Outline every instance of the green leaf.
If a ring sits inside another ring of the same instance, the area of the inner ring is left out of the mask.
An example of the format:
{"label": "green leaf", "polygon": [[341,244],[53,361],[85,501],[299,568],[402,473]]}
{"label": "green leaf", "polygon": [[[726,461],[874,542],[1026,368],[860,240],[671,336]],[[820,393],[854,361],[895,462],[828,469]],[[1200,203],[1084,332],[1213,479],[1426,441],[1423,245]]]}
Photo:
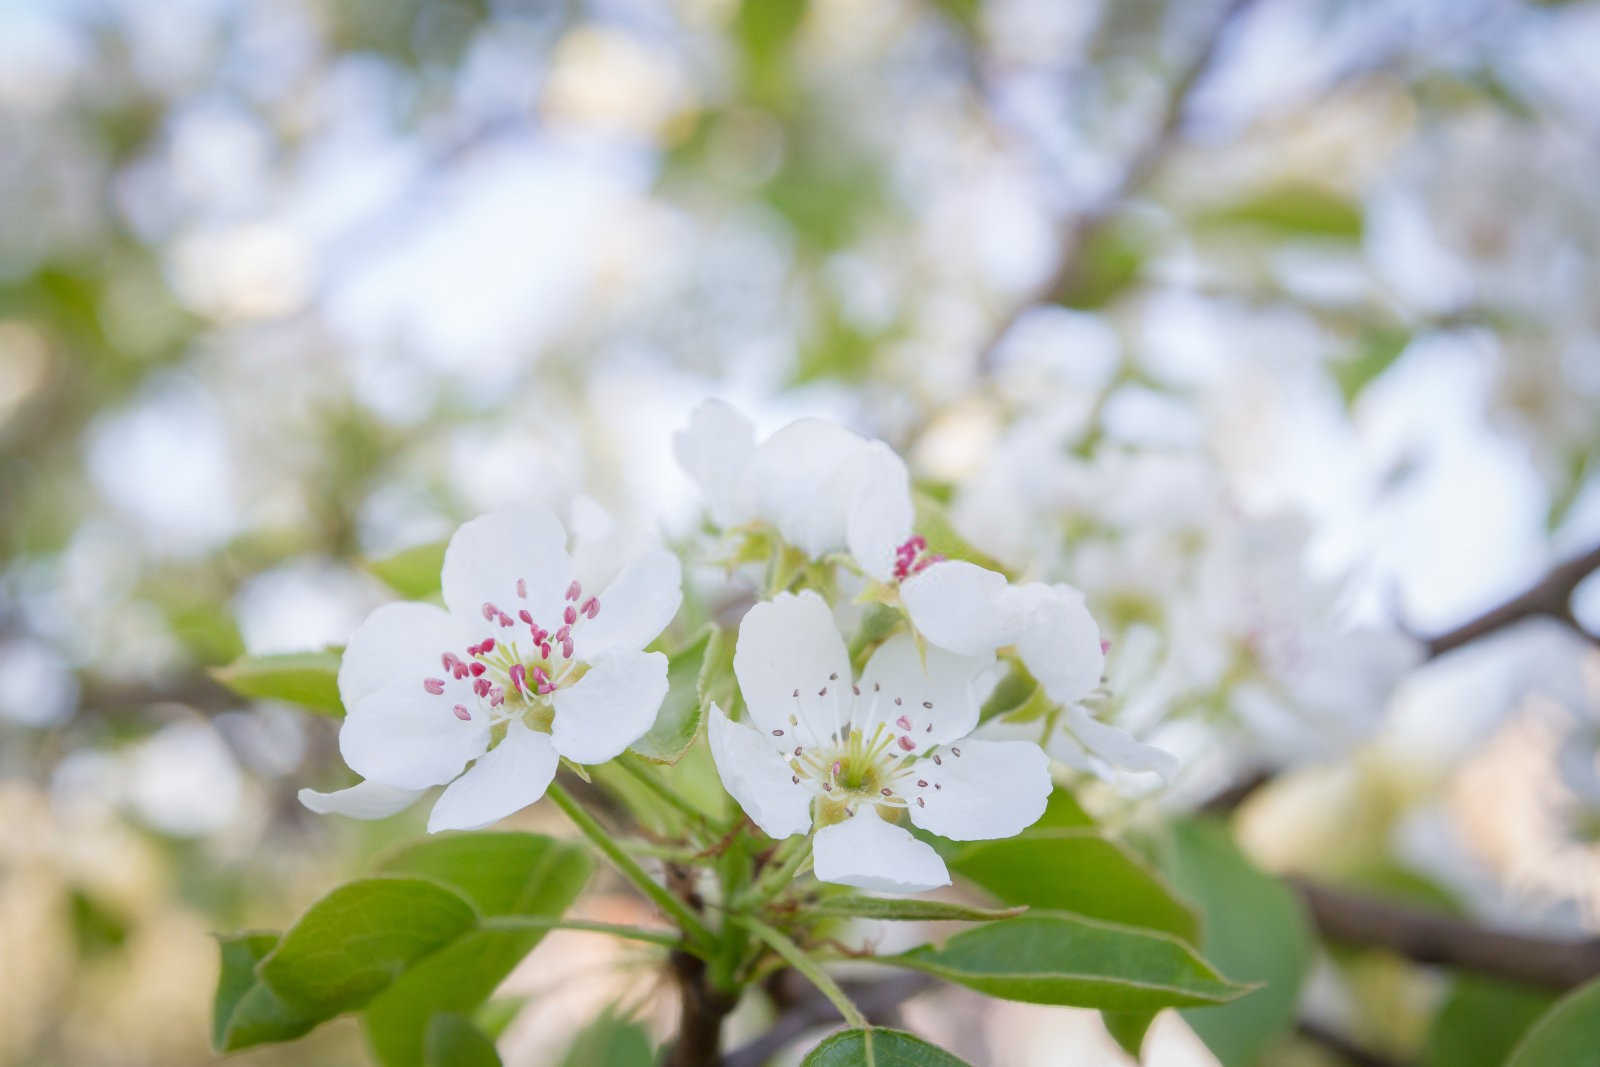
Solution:
{"label": "green leaf", "polygon": [[1346,407],[1353,405],[1364,390],[1386,370],[1406,350],[1412,339],[1412,331],[1394,327],[1370,326],[1364,329],[1352,355],[1331,364],[1331,371],[1339,387]]}
{"label": "green leaf", "polygon": [[1259,983],[1262,987],[1226,1006],[1185,1011],[1184,1018],[1226,1067],[1259,1063],[1266,1049],[1294,1024],[1301,986],[1312,960],[1314,941],[1300,900],[1288,887],[1257,869],[1238,850],[1225,825],[1214,820],[1191,819],[1174,822],[1159,865],[1174,885],[1199,906],[1204,936],[1200,944],[1208,958],[1234,980]]}
{"label": "green leaf", "polygon": [[[515,833],[478,833],[432,837],[389,857],[383,869],[426,876],[456,889],[492,923],[500,916],[558,918],[576,898],[591,873],[591,861],[583,849],[539,835]],[[509,973],[541,940],[545,931],[538,929],[490,929],[481,925],[403,973],[365,1008],[364,1027],[378,1061],[390,1067],[420,1067],[427,1019],[440,1012],[469,1013],[485,1002]]]}
{"label": "green leaf", "polygon": [[1364,222],[1360,205],[1329,189],[1302,182],[1287,182],[1264,190],[1234,204],[1208,212],[1199,220],[1202,224],[1252,226],[1280,236],[1303,236],[1358,241],[1363,236]]}
{"label": "green leaf", "polygon": [[1095,310],[1110,304],[1138,281],[1149,253],[1149,239],[1133,226],[1125,223],[1114,223],[1094,229],[1074,256],[1074,268],[1052,296],[1055,302],[1070,309]]}
{"label": "green leaf", "polygon": [[975,547],[960,534],[949,517],[947,509],[936,497],[919,488],[913,494],[916,530],[927,540],[928,551],[954,559],[962,559],[1009,576],[1009,572],[1004,566]]}
{"label": "green leaf", "polygon": [[979,885],[1006,904],[1071,912],[1088,917],[1165,932],[1195,943],[1200,925],[1195,910],[1178,898],[1162,878],[1129,850],[1088,827],[1031,829],[1016,837],[968,844],[946,860],[952,871]]}
{"label": "green leaf", "polygon": [[470,903],[440,883],[416,878],[386,876],[361,879],[339,887],[314,904],[284,935],[257,967],[258,976],[290,1005],[323,1019],[360,1006],[388,985],[395,975],[419,959],[461,937],[476,925],[477,917]]}
{"label": "green leaf", "polygon": [[802,1062],[801,1067],[970,1067],[963,1060],[908,1033],[883,1028],[845,1030],[828,1037],[809,1053]]}
{"label": "green leaf", "polygon": [[709,641],[703,655],[697,685],[700,703],[707,708],[715,702],[730,718],[736,718],[743,707],[743,701],[733,670],[733,659],[736,641],[733,633],[721,627],[711,629]]}
{"label": "green leaf", "polygon": [[843,896],[824,899],[805,905],[803,912],[805,916],[848,917],[883,920],[926,921],[984,921],[1014,917],[1025,911],[1024,907],[991,909],[922,898],[888,898],[861,896]]}
{"label": "green leaf", "polygon": [[241,696],[290,702],[322,714],[341,717],[344,713],[337,684],[340,654],[335,648],[317,652],[295,653],[240,657],[224,667],[212,669],[212,677]]}
{"label": "green leaf", "polygon": [[1049,796],[1044,814],[1029,829],[1033,831],[1082,827],[1092,828],[1096,823],[1085,811],[1071,792],[1057,785]]}
{"label": "green leaf", "polygon": [[1594,980],[1565,996],[1531,1026],[1506,1062],[1506,1067],[1597,1067],[1600,1063],[1600,980]]}
{"label": "green leaf", "polygon": [[384,559],[367,561],[365,568],[406,599],[423,600],[440,592],[443,558],[447,542],[439,541],[415,546],[401,551]]}
{"label": "green leaf", "polygon": [[1431,1024],[1420,1062],[1423,1067],[1501,1067],[1519,1040],[1537,1019],[1549,1009],[1557,997],[1552,993],[1470,974],[1461,974],[1456,979],[1448,997]]}
{"label": "green leaf", "polygon": [[917,970],[998,997],[1034,1003],[1087,1007],[1115,1011],[1155,1010],[1163,1007],[1222,1003],[1246,993],[1248,988],[1227,981],[1187,946],[1170,935],[1067,915],[1032,912],[1020,917],[988,923],[952,936],[942,947],[924,945],[896,956],[880,957],[881,961]]}
{"label": "green leaf", "polygon": [[424,1061],[425,1067],[500,1067],[501,1060],[492,1041],[476,1027],[470,1019],[458,1013],[442,1013],[429,1020],[426,1030]]}
{"label": "green leaf", "polygon": [[607,1009],[593,1022],[580,1031],[561,1062],[561,1067],[652,1067],[654,1061],[649,1034],[638,1024],[618,1017],[611,1009]]}
{"label": "green leaf", "polygon": [[1144,1038],[1157,1013],[1149,1010],[1135,1012],[1118,1012],[1110,1011],[1102,1013],[1102,1021],[1108,1032],[1123,1050],[1138,1060],[1140,1056]]}
{"label": "green leaf", "polygon": [[220,937],[221,970],[213,1009],[212,1042],[214,1050],[220,1053],[262,1043],[288,1041],[303,1035],[322,1020],[304,1014],[288,1006],[255,976],[255,967],[277,944],[279,935],[269,932],[256,932]]}
{"label": "green leaf", "polygon": [[981,706],[979,720],[983,722],[1019,711],[1034,698],[1041,688],[1033,677],[1020,662],[1012,662],[1006,675],[999,681]]}
{"label": "green leaf", "polygon": [[668,657],[668,692],[650,729],[630,746],[631,750],[652,762],[669,764],[677,762],[694,742],[703,722],[705,711],[700,695],[700,680],[707,653],[720,628],[709,623],[683,648]]}

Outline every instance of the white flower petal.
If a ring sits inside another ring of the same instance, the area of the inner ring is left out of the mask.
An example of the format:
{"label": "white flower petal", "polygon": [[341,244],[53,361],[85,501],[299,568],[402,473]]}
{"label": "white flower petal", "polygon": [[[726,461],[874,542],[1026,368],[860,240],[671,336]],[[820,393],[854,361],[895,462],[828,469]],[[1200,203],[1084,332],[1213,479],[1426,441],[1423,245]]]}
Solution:
{"label": "white flower petal", "polygon": [[873,653],[862,674],[853,722],[869,737],[878,722],[891,723],[920,750],[967,736],[977,724],[979,712],[976,684],[980,675],[994,662],[993,654],[965,658],[932,646],[920,651],[913,635],[901,633],[889,638]]}
{"label": "white flower petal", "polygon": [[338,675],[338,686],[343,703],[348,709],[365,697],[402,678],[413,678],[419,685],[425,677],[443,677],[442,655],[447,652],[464,657],[466,646],[474,640],[446,611],[430,605],[408,602],[385,604],[372,612],[352,634],[342,655]]}
{"label": "white flower petal", "polygon": [[511,720],[505,736],[498,745],[480,757],[475,764],[444,790],[430,813],[428,828],[430,833],[448,830],[474,830],[498,821],[537,801],[544,793],[556,771],[559,759],[550,736],[530,729],[519,721]]}
{"label": "white flower petal", "polygon": [[302,789],[298,792],[298,798],[305,807],[319,814],[335,814],[366,820],[381,819],[397,813],[414,803],[422,794],[422,790],[401,789],[370,781],[364,781],[348,788],[331,792]]}
{"label": "white flower petal", "polygon": [[1015,640],[1017,623],[1007,581],[1003,575],[964,561],[947,561],[934,564],[901,583],[901,597],[913,624],[927,640],[938,646],[961,655],[987,654]]}
{"label": "white flower petal", "polygon": [[[537,623],[550,631],[559,628],[565,593],[574,573],[566,548],[566,534],[557,517],[544,505],[528,504],[504,508],[464,523],[451,538],[445,554],[441,575],[443,596],[450,613],[466,625],[490,627],[482,632],[498,638],[502,628],[483,622],[483,605],[492,604],[515,620],[520,610],[528,610]],[[526,629],[518,624],[515,628],[525,635]]]}
{"label": "white flower petal", "polygon": [[885,583],[893,578],[896,550],[910,538],[914,516],[909,477],[904,461],[882,441],[872,441],[867,444],[855,461],[856,473],[847,520],[847,541],[850,552],[869,575]]}
{"label": "white flower petal", "polygon": [[1169,781],[1178,768],[1178,759],[1166,751],[1138,740],[1122,728],[1097,720],[1082,707],[1073,705],[1065,709],[1066,717],[1063,724],[1088,751],[1114,766],[1124,770],[1156,773],[1165,781]]}
{"label": "white flower petal", "polygon": [[713,758],[724,786],[745,812],[769,837],[780,839],[808,830],[811,825],[811,794],[806,787],[793,781],[793,770],[773,744],[774,739],[750,726],[733,723],[717,705],[712,704],[709,728],[709,740]]}
{"label": "white flower petal", "polygon": [[982,840],[1014,836],[1042,816],[1052,787],[1048,758],[1038,745],[1022,741],[986,741],[967,739],[941,750],[938,765],[931,758],[920,761],[914,770],[931,785],[916,792],[926,805],[912,804],[908,810],[914,824],[953,840]]}
{"label": "white flower petal", "polygon": [[702,402],[691,414],[688,426],[674,434],[673,449],[680,466],[699,486],[713,520],[721,527],[737,526],[750,518],[748,504],[744,498],[744,474],[754,452],[754,430],[750,421],[726,402],[713,398]]}
{"label": "white flower petal", "polygon": [[833,422],[808,417],[787,425],[758,446],[745,473],[745,488],[759,516],[773,523],[785,540],[814,558],[846,547],[846,520],[852,500],[850,491],[857,473],[855,462],[867,441]]}
{"label": "white flower petal", "polygon": [[937,852],[901,826],[883,821],[871,805],[863,807],[851,818],[818,831],[814,841],[814,873],[819,880],[875,891],[902,892],[919,892],[950,884],[947,868]]}
{"label": "white flower petal", "polygon": [[552,734],[557,752],[580,764],[599,764],[614,758],[651,728],[667,690],[667,658],[663,653],[616,649],[597,655],[582,678],[575,685],[557,690],[553,697],[555,711]]}
{"label": "white flower petal", "polygon": [[1019,622],[1015,641],[1017,650],[1024,663],[1054,702],[1065,704],[1079,701],[1099,685],[1105,664],[1100,632],[1079,591],[1065,584],[1031,583],[1013,588],[1010,594]]}
{"label": "white flower petal", "polygon": [[443,696],[427,693],[420,678],[405,678],[396,681],[350,705],[340,731],[340,749],[346,763],[365,778],[398,788],[417,790],[448,782],[486,749],[490,733],[486,715],[479,711],[475,698],[467,697],[464,705],[474,709],[468,722],[458,718],[453,709],[458,697],[448,683]]}
{"label": "white flower petal", "polygon": [[[764,731],[782,730],[797,743],[810,745],[830,736],[848,720],[851,671],[847,650],[827,603],[816,593],[808,590],[797,595],[786,593],[753,607],[741,621],[733,666],[754,725]],[[797,735],[790,716],[800,720]]]}
{"label": "white flower petal", "polygon": [[[611,649],[638,651],[654,639],[671,621],[681,602],[681,565],[676,555],[662,548],[654,548],[631,562],[598,596],[598,612],[593,619],[580,615],[573,631],[577,659],[587,662],[601,652]],[[578,606],[588,601],[585,594]]]}

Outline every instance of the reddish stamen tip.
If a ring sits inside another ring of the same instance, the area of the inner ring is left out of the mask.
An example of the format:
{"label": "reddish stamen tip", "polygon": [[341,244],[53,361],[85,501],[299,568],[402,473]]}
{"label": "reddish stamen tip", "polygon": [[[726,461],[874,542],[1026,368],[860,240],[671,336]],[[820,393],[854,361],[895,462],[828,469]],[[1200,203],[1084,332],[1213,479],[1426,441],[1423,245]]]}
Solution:
{"label": "reddish stamen tip", "polygon": [[444,680],[437,678],[426,678],[423,683],[425,690],[429,693],[435,695],[439,695],[443,693],[445,684]]}
{"label": "reddish stamen tip", "polygon": [[901,749],[905,751],[912,751],[915,747],[915,743],[907,736],[903,735],[898,738],[898,744]]}
{"label": "reddish stamen tip", "polygon": [[547,641],[542,641],[540,644],[541,658],[548,660],[551,655],[551,644]]}
{"label": "reddish stamen tip", "polygon": [[485,665],[480,662],[475,662],[470,665],[469,670],[470,674],[475,677],[481,676],[485,673],[486,669]]}
{"label": "reddish stamen tip", "polygon": [[574,653],[574,646],[571,638],[563,640],[561,645],[563,658],[570,659]]}
{"label": "reddish stamen tip", "polygon": [[1108,653],[1112,643],[1106,639],[1101,639],[1100,644],[1100,649],[1103,655]]}
{"label": "reddish stamen tip", "polygon": [[578,611],[574,606],[569,604],[564,610],[563,615],[564,622],[569,626],[576,623],[578,615]]}
{"label": "reddish stamen tip", "polygon": [[474,681],[473,686],[474,691],[477,696],[483,697],[488,695],[492,687],[491,682],[485,678],[479,677]]}
{"label": "reddish stamen tip", "polygon": [[571,630],[570,625],[564,625],[556,631],[553,636],[555,641],[564,644],[570,640]]}
{"label": "reddish stamen tip", "polygon": [[490,602],[484,602],[481,608],[482,617],[487,621],[492,621],[499,613],[498,609]]}
{"label": "reddish stamen tip", "polygon": [[486,654],[494,650],[496,644],[494,638],[485,638],[479,645],[479,655]]}
{"label": "reddish stamen tip", "polygon": [[527,692],[526,679],[526,668],[522,663],[512,665],[508,673],[510,683],[517,692],[522,693]]}
{"label": "reddish stamen tip", "polygon": [[516,591],[519,598],[526,598],[527,595],[525,579],[519,578],[516,583]]}
{"label": "reddish stamen tip", "polygon": [[592,596],[585,600],[580,610],[585,616],[591,619],[595,618],[600,608],[599,601]]}
{"label": "reddish stamen tip", "polygon": [[518,618],[525,624],[532,626],[533,624],[533,618],[527,609],[521,609],[518,613]]}
{"label": "reddish stamen tip", "polygon": [[582,593],[581,585],[577,580],[573,580],[566,591],[566,599],[570,601],[574,601],[578,600]]}
{"label": "reddish stamen tip", "polygon": [[465,722],[471,720],[471,715],[468,709],[464,705],[456,704],[453,710],[456,717],[460,720]]}
{"label": "reddish stamen tip", "polygon": [[896,724],[900,729],[908,731],[913,728],[913,724],[909,717],[903,715],[896,719]]}

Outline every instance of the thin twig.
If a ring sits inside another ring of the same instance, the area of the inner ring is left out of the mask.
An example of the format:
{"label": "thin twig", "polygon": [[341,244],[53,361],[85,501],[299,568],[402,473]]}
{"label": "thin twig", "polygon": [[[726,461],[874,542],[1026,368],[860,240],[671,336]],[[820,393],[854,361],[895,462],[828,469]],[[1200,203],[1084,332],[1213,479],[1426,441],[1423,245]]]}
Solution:
{"label": "thin twig", "polygon": [[1471,922],[1292,877],[1287,881],[1300,892],[1320,933],[1330,941],[1389,949],[1415,962],[1456,968],[1530,985],[1559,990],[1568,990],[1600,975],[1600,938],[1565,940],[1542,938],[1492,929]]}
{"label": "thin twig", "polygon": [[[760,1067],[789,1044],[814,1028],[840,1020],[840,1015],[820,993],[805,998],[781,1015],[772,1027],[758,1038],[730,1053],[723,1059],[723,1067]],[[843,988],[869,1021],[880,1026],[893,1020],[901,1004],[939,984],[932,977],[919,974],[899,975],[881,982],[845,983]]]}
{"label": "thin twig", "polygon": [[1399,1067],[1399,1063],[1358,1044],[1341,1034],[1310,1020],[1300,1020],[1296,1027],[1297,1033],[1302,1037],[1332,1051],[1354,1067]]}
{"label": "thin twig", "polygon": [[1442,655],[1526,619],[1542,616],[1561,621],[1591,641],[1600,641],[1600,637],[1585,630],[1573,616],[1570,603],[1573,591],[1586,577],[1600,569],[1600,544],[1586,552],[1556,565],[1531,587],[1457,627],[1426,640],[1426,651],[1430,658]]}

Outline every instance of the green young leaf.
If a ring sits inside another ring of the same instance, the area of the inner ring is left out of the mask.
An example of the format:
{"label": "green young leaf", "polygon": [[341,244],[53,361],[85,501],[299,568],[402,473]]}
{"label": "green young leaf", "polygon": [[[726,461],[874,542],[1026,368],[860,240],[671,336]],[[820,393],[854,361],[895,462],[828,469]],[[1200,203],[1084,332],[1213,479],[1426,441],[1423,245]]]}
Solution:
{"label": "green young leaf", "polygon": [[1006,904],[1072,912],[1087,917],[1166,932],[1191,943],[1196,942],[1200,923],[1193,909],[1178,897],[1162,878],[1130,851],[1091,828],[1072,827],[1031,829],[1016,837],[968,844],[946,860],[952,871],[979,885]]}
{"label": "green young leaf", "polygon": [[1600,980],[1595,980],[1566,995],[1532,1025],[1507,1060],[1505,1067],[1594,1067],[1600,1063]]}
{"label": "green young leaf", "polygon": [[1094,820],[1081,806],[1074,795],[1067,789],[1057,786],[1049,796],[1044,814],[1029,828],[1032,832],[1053,829],[1067,829],[1080,827],[1093,828],[1095,824]]}
{"label": "green young leaf", "polygon": [[337,683],[340,654],[335,648],[317,652],[279,654],[258,656],[244,655],[224,667],[213,669],[211,673],[216,680],[242,696],[285,701],[325,715],[340,716],[344,714]]}
{"label": "green young leaf", "polygon": [[[582,849],[539,835],[516,833],[478,833],[432,837],[387,858],[383,870],[424,876],[452,887],[473,904],[491,925],[500,917],[558,918],[572,904],[591,873],[591,860]],[[481,925],[406,971],[367,1005],[363,1024],[377,1060],[388,1067],[420,1067],[427,1019],[440,1012],[471,1013],[488,998],[514,966],[536,946],[546,932],[540,929],[494,929]]]}
{"label": "green young leaf", "polygon": [[700,695],[700,680],[707,653],[719,629],[713,624],[708,624],[683,648],[668,657],[668,692],[649,731],[631,745],[631,750],[653,762],[670,764],[678,761],[694,742],[703,722],[705,711]]}
{"label": "green young leaf", "polygon": [[840,896],[817,901],[804,906],[804,916],[847,917],[884,920],[925,921],[984,921],[1014,917],[1026,911],[1025,907],[997,909],[980,908],[962,904],[917,898],[887,898],[860,896]]}
{"label": "green young leaf", "polygon": [[744,704],[733,670],[733,659],[736,641],[733,633],[721,627],[714,627],[702,658],[697,688],[700,703],[707,708],[715,702],[730,718],[737,718]]}
{"label": "green young leaf", "polygon": [[1361,206],[1335,192],[1319,186],[1298,182],[1289,182],[1266,189],[1242,201],[1207,213],[1198,221],[1211,225],[1247,225],[1282,236],[1304,236],[1359,241],[1365,228]]}
{"label": "green young leaf", "polygon": [[1108,1032],[1122,1049],[1137,1060],[1141,1058],[1141,1050],[1145,1036],[1157,1013],[1152,1010],[1133,1012],[1120,1012],[1110,1011],[1102,1012],[1102,1020]]}
{"label": "green young leaf", "polygon": [[458,1013],[442,1013],[431,1017],[426,1027],[424,1067],[500,1067],[501,1060],[492,1041],[474,1025],[470,1019]]}
{"label": "green young leaf", "polygon": [[640,1024],[618,1017],[612,1009],[608,1009],[580,1032],[561,1061],[561,1067],[652,1067],[654,1061],[649,1034]]}
{"label": "green young leaf", "polygon": [[979,720],[983,722],[1019,711],[1032,700],[1041,688],[1033,677],[1020,662],[1011,662],[1009,671],[994,688],[981,706]]}
{"label": "green young leaf", "polygon": [[958,532],[949,516],[946,506],[928,492],[918,488],[913,495],[916,529],[927,541],[928,551],[954,559],[962,559],[1009,576],[1007,568],[975,547]]}
{"label": "green young leaf", "polygon": [[1159,864],[1173,884],[1200,907],[1204,936],[1200,944],[1207,957],[1234,980],[1260,983],[1262,987],[1229,1005],[1184,1011],[1186,1021],[1226,1067],[1258,1063],[1266,1050],[1294,1024],[1300,989],[1312,959],[1313,939],[1300,899],[1282,883],[1260,871],[1241,854],[1222,822],[1191,818],[1174,823]]}
{"label": "green young leaf", "polygon": [[883,1028],[845,1030],[828,1037],[808,1054],[802,1062],[801,1067],[968,1067],[965,1061],[908,1033]]}
{"label": "green young leaf", "polygon": [[1412,339],[1412,332],[1400,327],[1368,326],[1363,332],[1354,350],[1348,357],[1332,364],[1330,368],[1339,387],[1347,408],[1355,403],[1365,389],[1383,373],[1406,350]]}
{"label": "green young leaf", "polygon": [[446,542],[439,541],[415,546],[401,551],[384,559],[368,561],[365,565],[369,571],[406,599],[421,600],[437,594],[441,588],[441,574]]}
{"label": "green young leaf", "polygon": [[366,1003],[406,967],[466,934],[478,922],[473,907],[457,893],[434,881],[406,877],[382,876],[361,879],[339,887],[314,904],[284,935],[257,967],[258,976],[290,1005],[318,1018],[328,1018]]}
{"label": "green young leaf", "polygon": [[287,1005],[255,977],[255,967],[278,943],[278,934],[258,931],[219,938],[221,966],[213,1012],[212,1041],[214,1050],[220,1053],[262,1043],[292,1040],[309,1031],[321,1020],[304,1014]]}
{"label": "green young leaf", "polygon": [[1024,916],[988,923],[952,936],[942,947],[925,945],[882,961],[928,973],[996,997],[1034,1003],[1088,1007],[1114,1011],[1155,1010],[1163,1007],[1223,1003],[1249,990],[1226,980],[1187,946],[1170,935],[1085,919],[1074,915],[1031,912]]}
{"label": "green young leaf", "polygon": [[1110,224],[1093,228],[1074,257],[1075,269],[1065,277],[1052,297],[1059,305],[1080,310],[1094,310],[1107,306],[1133,286],[1139,280],[1150,253],[1150,238],[1132,223],[1116,220]]}
{"label": "green young leaf", "polygon": [[1420,1062],[1423,1067],[1501,1067],[1519,1040],[1557,999],[1553,993],[1469,974],[1462,974],[1456,978],[1448,997],[1431,1024]]}

